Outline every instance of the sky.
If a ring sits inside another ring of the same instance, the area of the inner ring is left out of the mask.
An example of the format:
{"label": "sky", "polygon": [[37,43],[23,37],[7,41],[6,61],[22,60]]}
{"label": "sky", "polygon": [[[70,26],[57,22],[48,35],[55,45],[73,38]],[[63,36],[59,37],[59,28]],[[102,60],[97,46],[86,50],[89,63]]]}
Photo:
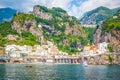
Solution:
{"label": "sky", "polygon": [[11,8],[15,9],[19,11],[28,12],[33,10],[33,6],[36,5],[40,5],[45,6],[49,8],[56,7],[60,7],[67,11],[69,15],[75,16],[75,17],[79,18],[86,12],[96,8],[100,6],[104,6],[110,8],[110,9],[120,7],[120,0],[0,0],[0,8],[10,7]]}

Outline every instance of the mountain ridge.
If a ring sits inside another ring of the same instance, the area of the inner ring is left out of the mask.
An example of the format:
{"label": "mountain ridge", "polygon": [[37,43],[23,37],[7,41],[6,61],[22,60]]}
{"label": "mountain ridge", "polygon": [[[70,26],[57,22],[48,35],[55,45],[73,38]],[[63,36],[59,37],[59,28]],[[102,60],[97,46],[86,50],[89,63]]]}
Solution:
{"label": "mountain ridge", "polygon": [[8,8],[0,8],[0,22],[10,21],[14,15],[17,11],[17,10],[7,7]]}
{"label": "mountain ridge", "polygon": [[120,7],[118,8],[110,9],[106,7],[101,6],[97,8],[90,11],[86,12],[82,18],[80,20],[81,23],[84,24],[97,24],[107,19],[108,18],[112,17],[120,8]]}

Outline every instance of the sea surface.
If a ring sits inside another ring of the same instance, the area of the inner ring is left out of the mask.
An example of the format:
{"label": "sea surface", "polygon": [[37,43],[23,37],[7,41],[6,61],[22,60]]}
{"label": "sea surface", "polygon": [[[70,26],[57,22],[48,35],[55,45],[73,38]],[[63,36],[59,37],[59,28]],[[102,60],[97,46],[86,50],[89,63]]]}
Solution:
{"label": "sea surface", "polygon": [[[0,64],[0,80],[120,80],[120,66],[118,65],[90,65],[87,67],[82,66],[84,65],[76,64]],[[31,67],[25,67],[27,66],[33,66]]]}

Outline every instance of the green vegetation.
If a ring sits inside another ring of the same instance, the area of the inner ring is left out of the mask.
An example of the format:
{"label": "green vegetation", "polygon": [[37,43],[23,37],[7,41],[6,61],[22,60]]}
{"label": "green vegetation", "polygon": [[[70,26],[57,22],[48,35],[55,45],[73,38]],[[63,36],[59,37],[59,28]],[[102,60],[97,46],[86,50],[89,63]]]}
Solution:
{"label": "green vegetation", "polygon": [[4,46],[5,43],[6,45],[7,40],[5,39],[0,39],[0,46]]}
{"label": "green vegetation", "polygon": [[[66,35],[66,33],[65,35],[63,31],[60,35],[56,35],[53,33],[49,33],[47,30],[43,29],[41,30],[43,30],[43,34],[46,39],[50,41],[55,42],[53,43],[57,45],[59,50],[61,50],[70,54],[74,54],[81,51],[77,50],[77,45],[78,43],[82,43],[82,45],[86,45],[88,42],[88,40],[82,37],[76,36],[72,34]],[[67,42],[63,42],[66,40],[67,40]]]}
{"label": "green vegetation", "polygon": [[87,27],[83,27],[83,28],[85,31],[85,33],[89,41],[89,43],[93,43],[93,36],[96,29],[96,28]]}
{"label": "green vegetation", "polygon": [[[56,33],[53,33],[46,29],[42,28],[43,34],[47,41],[48,40],[54,42],[54,44],[58,46],[58,49],[66,52],[70,54],[74,54],[80,51],[78,49],[77,51],[77,46],[79,43],[83,45],[86,45],[88,42],[87,38],[82,38],[84,37],[73,35],[75,34],[70,34],[66,35],[65,33],[66,27],[68,27],[69,26],[71,28],[76,25],[79,25],[80,26],[80,24],[77,19],[78,18],[76,18],[72,16],[68,16],[65,10],[61,9],[62,8],[57,8],[47,9],[41,6],[39,6],[41,11],[46,12],[52,15],[53,18],[51,20],[47,20],[39,18],[36,17],[37,24],[41,23],[47,25],[48,25],[56,31]],[[80,32],[82,32],[81,30],[83,29],[81,29]],[[80,28],[82,27],[78,27]],[[46,11],[43,11],[44,10]],[[67,25],[68,23],[68,26]]]}
{"label": "green vegetation", "polygon": [[109,52],[113,52],[114,50],[113,45],[110,45],[109,43],[108,48]]}
{"label": "green vegetation", "polygon": [[3,37],[5,37],[9,34],[17,35],[18,34],[17,31],[16,31],[11,28],[11,22],[7,22],[3,23],[0,23],[0,35]]}
{"label": "green vegetation", "polygon": [[[40,6],[38,5],[36,6],[41,8],[39,10],[41,11],[52,15],[52,19],[50,20],[48,20],[36,17],[34,15],[30,14],[20,13],[16,13],[13,18],[11,22],[9,23],[7,23],[3,24],[2,28],[1,27],[1,32],[0,32],[3,38],[1,39],[0,44],[0,45],[9,44],[27,45],[31,45],[40,44],[37,39],[36,36],[32,35],[29,31],[24,31],[24,29],[21,33],[21,34],[11,29],[11,24],[12,26],[13,22],[17,22],[19,26],[19,27],[23,27],[23,26],[25,23],[25,21],[36,21],[37,26],[40,23],[44,25],[50,26],[50,30],[51,28],[55,31],[50,31],[49,29],[43,28],[42,29],[44,38],[47,40],[52,41],[57,47],[58,45],[58,49],[68,53],[70,54],[74,54],[80,51],[77,49],[78,44],[86,45],[88,42],[87,38],[85,38],[82,36],[80,35],[85,31],[83,31],[81,26],[80,28],[80,24],[77,19],[78,18],[72,17],[74,16],[69,16],[66,12],[66,11],[60,8],[55,8],[49,9],[43,6]],[[15,40],[11,40],[3,39],[9,34],[17,35],[19,37]],[[71,32],[70,33],[68,29],[69,34],[66,33],[66,28],[71,28]],[[5,26],[7,26],[7,24],[9,29],[6,28],[8,27],[3,28]],[[74,26],[74,30],[73,28]],[[37,27],[36,28],[37,30]]]}
{"label": "green vegetation", "polygon": [[48,8],[43,6],[37,5],[35,6],[40,7],[40,11],[47,12],[50,10],[48,9],[46,9]]}
{"label": "green vegetation", "polygon": [[66,11],[58,7],[59,8],[53,7],[51,10],[55,12],[67,13],[66,12]]}
{"label": "green vegetation", "polygon": [[38,39],[29,32],[23,32],[22,35],[23,39],[24,38],[22,42],[22,44],[31,45],[32,46],[38,43],[37,40]]}
{"label": "green vegetation", "polygon": [[67,46],[61,45],[59,45],[58,48],[60,50],[66,52],[71,55],[72,54],[76,54],[77,52],[81,52],[75,48],[72,48],[66,45]]}
{"label": "green vegetation", "polygon": [[[22,33],[21,37],[19,33],[17,33],[17,31],[14,30],[11,28],[11,22],[5,22],[5,23],[2,23],[0,24],[0,46],[4,46],[5,44],[18,44],[18,45],[35,45],[35,44],[38,44],[38,42],[37,42],[37,38],[31,34],[30,32],[24,32]],[[18,39],[18,40],[8,40],[6,39],[7,35],[11,34],[11,35],[17,35],[19,38],[22,38],[20,40]],[[21,40],[22,39],[22,40]]]}
{"label": "green vegetation", "polygon": [[[116,30],[120,30],[120,13],[118,11],[114,16],[110,18],[103,22],[103,27],[104,25],[103,29],[104,31],[109,32],[110,32],[110,31],[115,29]],[[117,18],[112,18],[115,17]]]}
{"label": "green vegetation", "polygon": [[0,46],[4,46],[4,44],[8,43],[8,40],[4,38],[6,37],[8,37],[6,36],[10,34],[14,35],[18,35],[17,31],[13,30],[11,27],[11,22],[3,22],[5,23],[0,23]]}
{"label": "green vegetation", "polygon": [[35,17],[34,16],[30,14],[20,13],[16,13],[12,20],[12,21],[16,21],[17,22],[22,26],[23,25],[25,21],[34,21],[35,19]]}
{"label": "green vegetation", "polygon": [[113,16],[120,8],[110,9],[102,6],[100,7],[99,7],[86,13],[85,14],[81,19],[80,21],[85,24],[87,24],[89,21],[90,24],[99,23],[102,21],[103,21]]}
{"label": "green vegetation", "polygon": [[108,58],[111,63],[113,60],[113,58],[109,55],[108,54]]}

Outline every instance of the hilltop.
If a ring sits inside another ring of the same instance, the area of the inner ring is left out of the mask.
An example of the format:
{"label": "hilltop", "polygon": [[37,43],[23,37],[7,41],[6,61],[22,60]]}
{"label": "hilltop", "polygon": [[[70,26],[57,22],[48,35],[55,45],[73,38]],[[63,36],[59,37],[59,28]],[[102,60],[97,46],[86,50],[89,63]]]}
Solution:
{"label": "hilltop", "polygon": [[84,24],[97,24],[113,16],[120,8],[110,9],[106,7],[101,6],[97,8],[90,11],[86,12],[80,20],[81,23]]}
{"label": "hilltop", "polygon": [[[79,52],[82,48],[84,44],[85,46],[88,42],[88,40],[86,36],[85,32],[81,26],[81,25],[78,20],[78,19],[73,16],[69,16],[66,11],[60,8],[54,8],[56,7],[51,8],[43,7],[45,6],[35,5],[32,12],[31,10],[30,13],[16,13],[13,18],[11,22],[3,23],[0,25],[5,26],[6,26],[7,23],[11,32],[4,32],[7,34],[3,36],[2,32],[1,34],[3,38],[3,39],[9,34],[17,35],[18,37],[18,39],[14,41],[12,41],[12,43],[22,45],[33,45],[37,44],[44,45],[48,44],[47,41],[49,41],[53,43],[57,46],[59,50],[66,52],[70,54],[73,54]],[[6,42],[2,42],[2,45],[8,44],[7,40]],[[5,28],[6,27],[2,27],[4,31]]]}
{"label": "hilltop", "polygon": [[10,21],[16,12],[16,10],[9,8],[0,8],[0,22]]}

